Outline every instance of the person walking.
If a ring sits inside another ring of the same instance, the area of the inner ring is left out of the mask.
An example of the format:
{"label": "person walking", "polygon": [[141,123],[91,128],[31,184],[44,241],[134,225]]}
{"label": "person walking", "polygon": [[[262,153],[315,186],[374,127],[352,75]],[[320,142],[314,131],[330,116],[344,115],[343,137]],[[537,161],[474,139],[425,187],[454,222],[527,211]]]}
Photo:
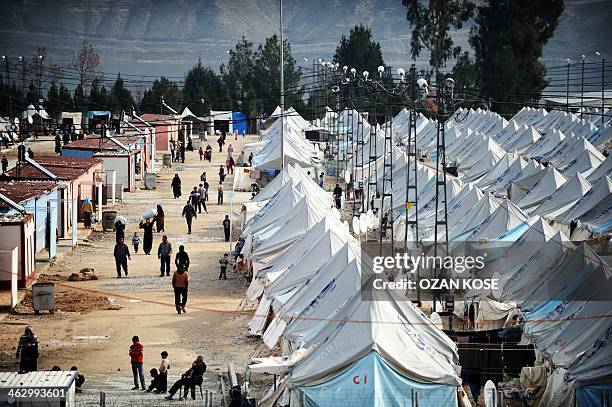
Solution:
{"label": "person walking", "polygon": [[182,141],[179,146],[179,150],[180,154],[181,163],[184,163],[185,161],[185,150],[186,148],[184,143]]}
{"label": "person walking", "polygon": [[341,208],[342,194],[343,192],[339,184],[336,184],[335,189],[334,187],[333,193],[335,201],[335,205],[338,210],[342,209]]}
{"label": "person walking", "polygon": [[234,158],[231,156],[229,156],[228,159],[229,163],[228,170],[228,174],[234,174],[234,170],[235,164]]}
{"label": "person walking", "polygon": [[140,379],[140,383],[142,390],[146,390],[143,366],[144,358],[144,347],[139,341],[139,336],[132,336],[132,344],[129,349],[129,354],[131,361],[132,370],[134,383],[132,390],[138,390],[139,388],[138,379]]}
{"label": "person walking", "polygon": [[125,240],[125,231],[126,225],[120,220],[116,220],[115,225],[114,223],[116,234],[116,240],[117,242],[120,238],[124,238]]}
{"label": "person walking", "polygon": [[209,162],[210,163],[212,159],[212,148],[209,143],[206,148],[206,158]]}
{"label": "person walking", "polygon": [[321,172],[319,176],[319,186],[322,188],[324,188],[324,181],[325,177],[323,172]]}
{"label": "person walking", "polygon": [[172,191],[173,189],[173,194],[175,199],[180,198],[181,194],[181,180],[178,175],[176,173],[171,183]]}
{"label": "person walking", "polygon": [[189,274],[185,267],[181,265],[174,273],[172,279],[172,286],[174,291],[175,299],[175,307],[178,314],[184,313],[186,312],[185,307],[186,305],[188,292]]}
{"label": "person walking", "polygon": [[222,205],[223,203],[223,192],[222,181],[219,182],[218,193],[218,205]]}
{"label": "person walking", "polygon": [[206,182],[207,178],[205,170],[200,176],[200,181],[202,182]]}
{"label": "person walking", "polygon": [[229,215],[225,215],[225,218],[222,223],[223,223],[223,227],[224,231],[225,241],[228,242],[230,241],[230,234],[231,226],[231,222],[229,218]]}
{"label": "person walking", "polygon": [[204,152],[203,148],[200,145],[198,152],[200,160],[201,161],[202,161],[205,153]]}
{"label": "person walking", "polygon": [[182,387],[184,387],[184,394],[181,400],[187,400],[187,391],[189,390],[193,400],[195,400],[195,386],[203,384],[203,376],[205,373],[207,368],[202,355],[198,355],[196,359],[192,364],[191,368],[184,373],[178,381],[176,381],[170,389],[168,396],[165,397],[166,400],[172,400],[177,391]]}
{"label": "person walking", "polygon": [[223,165],[221,165],[219,171],[219,176],[220,182],[224,182],[226,175]]}
{"label": "person walking", "polygon": [[176,254],[175,259],[175,265],[178,271],[178,269],[182,268],[188,271],[190,264],[190,260],[188,255],[186,251],[185,250],[184,245],[180,245],[179,248],[179,252]]}
{"label": "person walking", "polygon": [[165,214],[163,209],[161,205],[157,205],[157,213],[154,218],[154,219],[156,226],[157,232],[160,233],[165,231]]}
{"label": "person walking", "polygon": [[197,214],[195,210],[191,204],[188,200],[182,211],[182,216],[185,217],[188,228],[188,234],[191,234],[192,224],[193,218],[197,218]]}
{"label": "person walking", "polygon": [[222,152],[222,149],[224,142],[223,136],[220,136],[217,140],[217,142],[219,146],[219,152]]}
{"label": "person walking", "polygon": [[117,274],[117,278],[121,278],[121,270],[123,267],[123,270],[126,277],[128,274],[128,259],[132,260],[131,258],[128,246],[124,242],[124,238],[119,238],[114,248],[114,255],[116,267]]}
{"label": "person walking", "polygon": [[154,225],[153,218],[146,218],[145,221],[140,223],[139,228],[144,229],[143,240],[143,250],[146,255],[150,255],[152,249],[153,241],[153,229]]}
{"label": "person walking", "polygon": [[229,263],[229,258],[227,253],[225,253],[222,259],[219,260],[220,270],[219,279],[223,279],[226,280],[227,278],[226,274]]}
{"label": "person walking", "polygon": [[199,211],[200,214],[203,207],[204,210],[206,214],[207,212],[207,208],[206,204],[207,196],[207,190],[201,182],[199,186],[198,192],[200,196],[200,201],[198,205]]}
{"label": "person walking", "polygon": [[83,214],[84,224],[85,228],[90,228],[91,226],[91,221],[93,210],[93,205],[89,197],[90,196],[86,196],[85,200],[81,206],[81,210]]}
{"label": "person walking", "polygon": [[233,145],[230,143],[228,146],[227,150],[228,156],[232,156],[232,155],[234,151]]}
{"label": "person walking", "polygon": [[37,360],[39,356],[38,347],[39,349],[39,341],[31,326],[27,326],[25,329],[24,334],[20,336],[16,354],[16,358],[20,360],[19,373],[26,373],[32,371],[37,371]]}
{"label": "person walking", "polygon": [[3,154],[1,162],[2,168],[2,172],[3,174],[7,172],[8,170],[8,159]]}
{"label": "person walking", "polygon": [[172,249],[171,243],[168,242],[166,234],[162,237],[162,241],[158,247],[158,259],[160,259],[160,277],[163,277],[164,275],[169,276],[170,274],[170,264]]}
{"label": "person walking", "polygon": [[190,200],[192,207],[193,205],[194,210],[199,210],[199,213],[201,213],[201,205],[200,200],[201,202],[201,197],[199,192],[198,187],[193,187],[193,189],[191,193],[190,194]]}
{"label": "person walking", "polygon": [[253,152],[251,152],[248,157],[249,167],[252,167],[252,162],[254,157]]}
{"label": "person walking", "polygon": [[135,254],[136,253],[138,253],[138,249],[141,242],[141,240],[136,231],[134,234],[132,238],[132,242]]}
{"label": "person walking", "polygon": [[58,133],[55,137],[54,139],[55,147],[55,151],[58,155],[61,154],[61,139]]}

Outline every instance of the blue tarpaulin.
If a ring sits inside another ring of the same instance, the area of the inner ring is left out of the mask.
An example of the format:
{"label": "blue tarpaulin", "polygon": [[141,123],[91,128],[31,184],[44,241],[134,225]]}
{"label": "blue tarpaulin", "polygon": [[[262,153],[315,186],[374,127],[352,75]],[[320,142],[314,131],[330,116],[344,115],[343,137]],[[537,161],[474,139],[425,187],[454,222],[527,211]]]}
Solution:
{"label": "blue tarpaulin", "polygon": [[90,118],[92,118],[96,116],[111,116],[111,112],[109,111],[89,111],[85,113],[85,117]]}
{"label": "blue tarpaulin", "polygon": [[577,407],[585,407],[605,405],[601,402],[605,399],[603,397],[605,393],[609,398],[612,393],[612,383],[608,383],[606,384],[602,384],[586,386],[577,388],[575,394]]}
{"label": "blue tarpaulin", "polygon": [[303,397],[305,407],[367,406],[372,407],[401,407],[414,405],[412,399],[418,392],[418,405],[422,407],[457,406],[456,387],[450,385],[421,383],[407,378],[400,374],[387,364],[377,352],[371,352],[356,362],[348,369],[337,376],[323,383],[309,386],[302,386],[297,389]]}
{"label": "blue tarpaulin", "polygon": [[234,131],[238,130],[238,133],[241,134],[246,133],[248,128],[248,116],[241,112],[232,112],[232,128]]}

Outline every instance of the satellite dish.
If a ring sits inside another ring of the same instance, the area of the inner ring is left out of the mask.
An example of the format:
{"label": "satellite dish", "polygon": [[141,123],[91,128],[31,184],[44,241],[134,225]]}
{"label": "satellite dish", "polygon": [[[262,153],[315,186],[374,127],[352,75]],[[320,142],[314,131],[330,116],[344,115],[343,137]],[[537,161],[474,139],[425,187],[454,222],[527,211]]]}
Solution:
{"label": "satellite dish", "polygon": [[363,234],[367,233],[368,227],[368,218],[366,214],[362,212],[359,218],[359,226],[362,234]]}
{"label": "satellite dish", "polygon": [[356,216],[354,216],[352,220],[353,232],[354,234],[359,235],[360,233],[360,222],[358,217]]}
{"label": "satellite dish", "polygon": [[484,390],[485,407],[496,407],[497,398],[496,387],[492,381],[490,380],[489,380],[485,383]]}
{"label": "satellite dish", "polygon": [[437,327],[441,329],[443,329],[443,324],[442,320],[440,316],[437,312],[433,312],[430,316],[430,318],[433,324]]}

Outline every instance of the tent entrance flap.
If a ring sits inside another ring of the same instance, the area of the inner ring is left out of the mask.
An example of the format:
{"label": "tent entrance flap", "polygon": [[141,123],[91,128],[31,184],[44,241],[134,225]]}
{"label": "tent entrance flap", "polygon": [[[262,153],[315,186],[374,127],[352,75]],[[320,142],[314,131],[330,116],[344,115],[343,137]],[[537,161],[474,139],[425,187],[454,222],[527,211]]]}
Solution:
{"label": "tent entrance flap", "polygon": [[314,385],[299,386],[297,389],[304,402],[304,407],[333,407],[341,405],[346,405],[380,407],[395,407],[412,406],[412,397],[418,397],[420,407],[453,406],[457,405],[456,387],[449,385],[423,383],[412,380],[401,375],[385,362],[377,352],[371,352],[359,360],[348,369],[324,382]]}

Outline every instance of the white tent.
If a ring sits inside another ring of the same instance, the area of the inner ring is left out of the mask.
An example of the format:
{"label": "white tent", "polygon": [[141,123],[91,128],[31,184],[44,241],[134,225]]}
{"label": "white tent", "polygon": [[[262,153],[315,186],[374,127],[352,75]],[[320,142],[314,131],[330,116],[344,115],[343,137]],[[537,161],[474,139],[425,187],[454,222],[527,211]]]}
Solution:
{"label": "white tent", "polygon": [[[410,302],[387,291],[381,291],[376,294],[381,297],[372,301],[363,301],[359,293],[353,296],[349,303],[333,317],[337,323],[328,323],[317,336],[317,347],[292,369],[288,387],[298,393],[293,399],[300,405],[298,399],[311,400],[319,406],[340,405],[348,400],[354,405],[364,405],[377,406],[410,404],[411,387],[421,394],[420,400],[443,400],[450,405],[456,404],[456,386],[460,385],[460,381],[455,374],[449,354],[455,355],[455,344]],[[351,379],[344,381],[343,372],[349,371],[354,376],[351,367],[364,365],[366,371],[371,371],[369,378],[372,388],[365,393],[359,392],[353,382],[350,388]],[[399,379],[404,382],[401,392],[386,392],[383,399],[376,397],[376,389],[397,388]],[[438,384],[443,386],[430,387],[426,384]],[[422,385],[414,389],[415,382]],[[400,398],[396,401],[390,401],[396,397]],[[327,396],[327,402],[322,398]]]}
{"label": "white tent", "polygon": [[567,182],[567,179],[553,167],[549,166],[545,171],[545,175],[517,202],[517,205],[524,210],[540,204],[556,191],[559,188]]}
{"label": "white tent", "polygon": [[531,214],[544,216],[551,219],[554,219],[569,209],[591,189],[591,185],[580,173],[576,173],[573,177],[562,186],[553,194],[541,203]]}
{"label": "white tent", "polygon": [[612,193],[612,180],[607,176],[600,179],[593,187],[568,210],[557,218],[558,223],[567,224],[579,218],[593,208]]}

